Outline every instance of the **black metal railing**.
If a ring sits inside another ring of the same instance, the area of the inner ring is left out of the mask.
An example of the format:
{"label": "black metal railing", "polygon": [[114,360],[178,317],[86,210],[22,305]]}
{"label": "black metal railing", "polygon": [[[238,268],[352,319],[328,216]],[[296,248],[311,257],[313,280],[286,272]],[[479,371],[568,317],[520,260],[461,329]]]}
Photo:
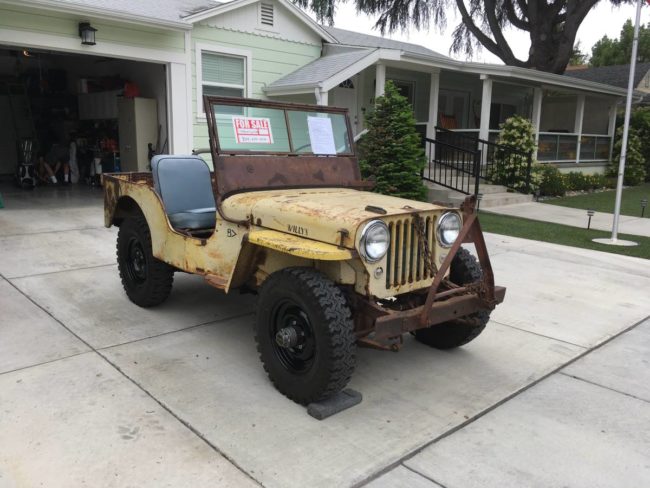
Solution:
{"label": "black metal railing", "polygon": [[479,194],[480,151],[471,150],[441,141],[425,138],[425,149],[427,157],[427,163],[422,173],[422,178],[447,188],[466,194]]}
{"label": "black metal railing", "polygon": [[532,152],[525,152],[509,146],[486,140],[464,133],[455,132],[444,128],[436,127],[436,142],[453,146],[469,152],[475,151],[479,153],[479,176],[481,180],[491,183],[499,184],[516,191],[524,193],[530,193],[531,172],[533,156]]}

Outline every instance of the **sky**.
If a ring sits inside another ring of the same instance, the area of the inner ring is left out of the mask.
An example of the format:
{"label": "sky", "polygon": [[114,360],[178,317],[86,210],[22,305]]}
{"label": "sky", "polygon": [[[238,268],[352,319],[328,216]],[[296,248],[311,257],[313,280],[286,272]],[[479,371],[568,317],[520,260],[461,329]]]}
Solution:
{"label": "sky", "polygon": [[[582,51],[590,54],[592,46],[604,35],[613,38],[618,38],[623,24],[628,18],[634,18],[636,10],[634,4],[628,4],[618,7],[614,7],[606,0],[601,0],[592,10],[581,25],[577,36]],[[449,48],[451,44],[451,34],[455,25],[459,23],[459,17],[448,13],[448,27],[443,33],[434,28],[427,31],[417,31],[413,28],[408,32],[397,32],[386,37],[398,40],[419,44],[445,55],[449,55]],[[379,31],[372,29],[376,19],[363,14],[357,14],[351,3],[340,4],[336,13],[334,26],[340,28],[373,35],[380,35]],[[526,60],[530,42],[526,32],[509,29],[505,35],[516,56],[520,59]],[[483,48],[479,53],[474,55],[473,61],[503,64],[498,58]],[[642,11],[641,23],[650,23],[650,7],[646,4]],[[464,55],[451,55],[455,58],[465,60]]]}

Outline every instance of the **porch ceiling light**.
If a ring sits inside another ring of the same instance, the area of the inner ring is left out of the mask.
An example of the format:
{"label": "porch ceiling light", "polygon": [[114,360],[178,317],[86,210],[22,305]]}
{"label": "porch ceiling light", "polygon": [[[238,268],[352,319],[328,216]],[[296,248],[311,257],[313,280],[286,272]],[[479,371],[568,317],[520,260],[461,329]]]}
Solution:
{"label": "porch ceiling light", "polygon": [[81,39],[81,45],[96,45],[95,38],[95,33],[98,31],[90,25],[90,23],[84,22],[79,24],[79,36]]}

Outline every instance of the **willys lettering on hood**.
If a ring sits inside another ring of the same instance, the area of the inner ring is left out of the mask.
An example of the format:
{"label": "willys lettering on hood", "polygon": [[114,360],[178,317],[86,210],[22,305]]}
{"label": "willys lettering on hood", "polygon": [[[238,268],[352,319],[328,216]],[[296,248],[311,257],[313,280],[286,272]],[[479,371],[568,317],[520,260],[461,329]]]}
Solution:
{"label": "willys lettering on hood", "polygon": [[444,208],[433,204],[344,188],[319,189],[288,189],[242,193],[227,198],[222,205],[225,216],[234,219],[252,221],[255,225],[337,245],[341,243],[341,232],[346,230],[351,240],[345,244],[349,247],[353,247],[356,233],[361,224],[373,219],[380,219],[386,215],[398,215],[418,211],[435,211]]}

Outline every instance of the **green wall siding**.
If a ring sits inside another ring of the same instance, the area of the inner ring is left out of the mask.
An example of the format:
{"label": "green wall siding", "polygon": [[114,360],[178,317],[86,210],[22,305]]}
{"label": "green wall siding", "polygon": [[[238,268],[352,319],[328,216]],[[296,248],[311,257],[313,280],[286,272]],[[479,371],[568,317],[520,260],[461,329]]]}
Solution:
{"label": "green wall siding", "polygon": [[108,42],[130,46],[150,48],[180,53],[184,52],[184,36],[182,32],[169,30],[158,29],[132,24],[109,21],[85,15],[78,15],[12,6],[1,6],[0,11],[0,28],[5,28],[43,33],[69,38],[78,39],[78,22],[83,21],[89,21],[98,30],[96,34],[97,43]]}
{"label": "green wall siding", "polygon": [[247,95],[254,98],[266,98],[263,92],[263,87],[321,56],[321,45],[301,43],[244,33],[199,24],[194,26],[192,33],[192,95],[194,131],[194,148],[203,148],[209,146],[206,119],[197,116],[196,44],[212,44],[229,48],[250,51],[252,55],[252,92]]}

